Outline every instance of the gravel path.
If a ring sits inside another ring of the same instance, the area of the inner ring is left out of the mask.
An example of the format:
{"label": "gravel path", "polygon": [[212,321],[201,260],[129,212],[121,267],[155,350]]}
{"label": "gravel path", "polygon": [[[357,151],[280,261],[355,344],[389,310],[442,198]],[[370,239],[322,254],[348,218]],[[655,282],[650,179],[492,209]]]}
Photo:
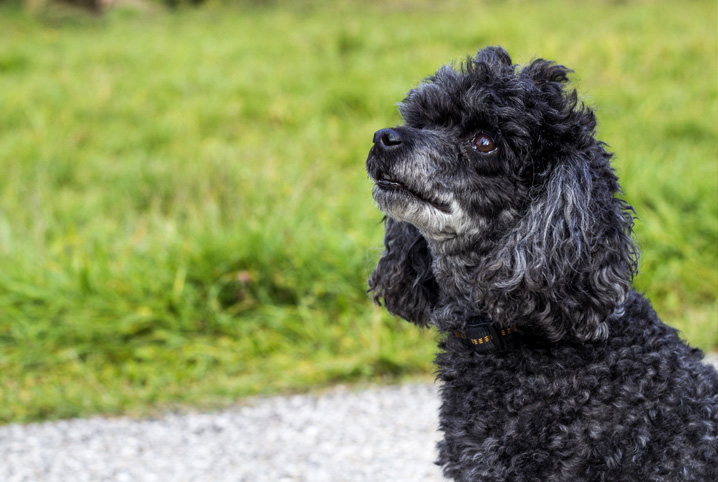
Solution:
{"label": "gravel path", "polygon": [[243,407],[212,414],[168,415],[156,420],[107,419],[96,418],[29,425],[0,427],[0,482],[56,481],[71,482],[95,481],[197,481],[306,482],[365,481],[425,482],[442,480],[439,468],[434,465],[438,402],[436,387],[416,384],[356,391],[339,387],[321,396],[307,395],[258,399]]}
{"label": "gravel path", "polygon": [[[7,482],[191,481],[206,482],[222,481],[281,482],[312,481],[430,482],[444,480],[433,462],[439,434],[436,430],[439,403],[435,385],[412,384],[355,391],[341,387],[319,396],[309,395],[256,399],[241,407],[211,414],[168,415],[155,420],[108,419],[97,418],[28,425],[11,425],[0,428],[0,481]],[[712,355],[709,362],[718,367],[718,356]]]}

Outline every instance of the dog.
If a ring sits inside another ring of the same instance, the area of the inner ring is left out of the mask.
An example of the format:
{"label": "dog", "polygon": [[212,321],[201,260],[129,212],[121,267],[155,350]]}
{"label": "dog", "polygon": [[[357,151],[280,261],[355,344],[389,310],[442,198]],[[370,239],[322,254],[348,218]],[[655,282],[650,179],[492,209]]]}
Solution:
{"label": "dog", "polygon": [[374,184],[373,198],[385,217],[385,249],[369,279],[369,292],[376,302],[398,317],[439,331],[438,378],[441,384],[439,463],[446,478],[464,481],[718,481],[718,373],[702,362],[702,353],[682,342],[676,330],[662,323],[647,300],[631,287],[640,256],[632,238],[635,210],[623,200],[607,146],[595,138],[596,117],[568,84],[569,68],[541,58],[519,67],[501,47],[487,47],[458,66],[446,65],[409,92],[398,108],[405,124],[376,131],[365,167]]}

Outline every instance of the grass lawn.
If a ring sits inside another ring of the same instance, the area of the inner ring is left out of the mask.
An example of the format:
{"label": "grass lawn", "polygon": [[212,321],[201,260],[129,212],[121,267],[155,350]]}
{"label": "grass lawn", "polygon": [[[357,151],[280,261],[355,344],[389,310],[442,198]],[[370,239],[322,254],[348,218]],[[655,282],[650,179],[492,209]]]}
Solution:
{"label": "grass lawn", "polygon": [[422,332],[372,306],[365,294],[367,277],[382,249],[381,215],[373,204],[364,164],[374,130],[400,122],[395,106],[411,86],[446,62],[461,58],[488,44],[503,44],[520,64],[540,55],[576,69],[574,79],[586,102],[597,108],[600,137],[611,145],[627,199],[638,211],[637,238],[643,254],[637,288],[649,294],[663,320],[679,328],[691,343],[708,351],[718,347],[718,40],[715,2],[631,1],[474,2],[347,2],[278,2],[262,6],[212,6],[168,12],[156,7],[118,7],[97,18],[54,10],[31,14],[9,5],[0,7],[0,423],[119,413],[142,415],[179,406],[219,407],[247,395],[295,391],[333,383],[391,379],[431,374],[435,333]]}

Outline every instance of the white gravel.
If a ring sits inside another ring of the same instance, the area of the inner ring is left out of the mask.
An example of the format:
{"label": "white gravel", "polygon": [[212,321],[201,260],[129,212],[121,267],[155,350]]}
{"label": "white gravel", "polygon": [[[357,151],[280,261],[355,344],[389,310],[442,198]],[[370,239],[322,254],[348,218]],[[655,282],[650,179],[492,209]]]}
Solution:
{"label": "white gravel", "polygon": [[444,480],[433,462],[438,439],[437,426],[438,395],[434,386],[414,384],[357,391],[337,388],[321,396],[307,395],[258,399],[243,407],[212,414],[168,415],[156,420],[107,419],[97,418],[28,425],[11,425],[0,428],[0,482],[158,481],[263,481],[282,482],[389,481],[424,482]]}
{"label": "white gravel", "polygon": [[[173,414],[154,420],[111,419],[99,418],[0,427],[0,481],[7,482],[193,481],[204,482],[224,481],[321,482],[361,481],[424,482],[445,480],[434,463],[435,445],[441,435],[436,430],[439,401],[436,386],[413,384],[356,391],[339,387],[320,396],[310,395],[255,399],[240,407],[212,414]],[[708,361],[718,368],[718,356],[712,354]]]}

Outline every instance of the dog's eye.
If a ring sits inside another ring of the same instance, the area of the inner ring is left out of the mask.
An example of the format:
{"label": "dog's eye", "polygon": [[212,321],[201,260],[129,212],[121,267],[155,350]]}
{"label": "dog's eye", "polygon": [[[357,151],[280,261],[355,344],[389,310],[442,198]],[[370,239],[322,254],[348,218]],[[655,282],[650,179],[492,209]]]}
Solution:
{"label": "dog's eye", "polygon": [[493,152],[496,148],[493,138],[487,134],[481,133],[474,138],[472,142],[473,148],[478,151],[484,153],[488,153]]}

